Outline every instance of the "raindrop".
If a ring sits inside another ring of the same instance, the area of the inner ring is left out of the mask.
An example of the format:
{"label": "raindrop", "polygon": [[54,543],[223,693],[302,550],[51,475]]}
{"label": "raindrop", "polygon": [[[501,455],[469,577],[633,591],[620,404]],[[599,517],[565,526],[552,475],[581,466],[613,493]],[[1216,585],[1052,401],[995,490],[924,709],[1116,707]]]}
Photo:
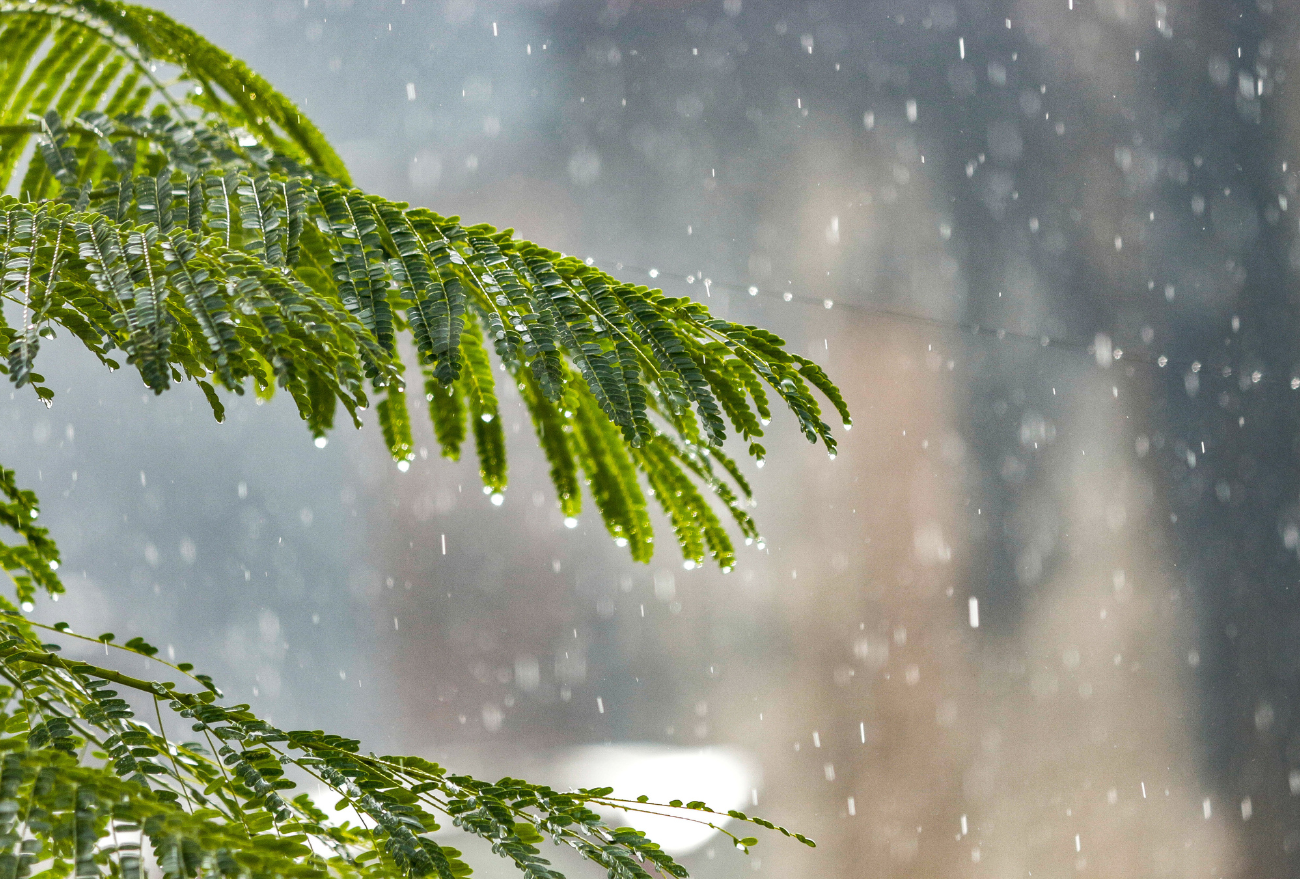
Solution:
{"label": "raindrop", "polygon": [[314,441],[315,448],[321,449],[325,448],[328,443],[328,439],[322,435],[321,437],[317,437]]}
{"label": "raindrop", "polygon": [[573,529],[577,527],[578,523],[578,519],[574,517],[566,517],[564,521],[565,527],[569,529]]}
{"label": "raindrop", "polygon": [[491,501],[493,505],[498,506],[502,506],[504,499],[503,494],[499,492],[491,494]]}
{"label": "raindrop", "polygon": [[1096,333],[1094,340],[1093,350],[1097,365],[1104,368],[1110,365],[1112,361],[1113,353],[1112,342],[1109,336],[1103,333]]}

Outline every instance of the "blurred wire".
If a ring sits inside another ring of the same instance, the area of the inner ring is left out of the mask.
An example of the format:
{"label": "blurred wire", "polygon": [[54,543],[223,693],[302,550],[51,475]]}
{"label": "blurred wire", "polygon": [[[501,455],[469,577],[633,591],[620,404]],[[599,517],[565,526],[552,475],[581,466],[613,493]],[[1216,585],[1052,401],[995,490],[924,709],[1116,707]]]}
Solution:
{"label": "blurred wire", "polygon": [[[816,298],[789,290],[773,291],[729,281],[717,281],[702,274],[687,274],[615,261],[617,271],[629,270],[643,272],[653,280],[664,278],[682,281],[688,284],[703,283],[707,299],[715,288],[771,299],[778,297],[785,302],[797,302],[826,309],[841,308],[878,317],[935,328],[944,331],[969,333],[978,337],[991,337],[1001,341],[1009,340],[1033,345],[1038,348],[1082,352],[1097,357],[1097,343],[1110,344],[1110,337],[1100,333],[1091,341],[1020,332],[973,322],[950,321],[878,306]],[[1170,364],[1167,357],[1130,353],[1117,344],[1110,352],[1114,360],[1162,368]],[[1199,364],[1195,364],[1192,371],[1199,371]],[[587,264],[594,264],[594,260],[588,257]]]}

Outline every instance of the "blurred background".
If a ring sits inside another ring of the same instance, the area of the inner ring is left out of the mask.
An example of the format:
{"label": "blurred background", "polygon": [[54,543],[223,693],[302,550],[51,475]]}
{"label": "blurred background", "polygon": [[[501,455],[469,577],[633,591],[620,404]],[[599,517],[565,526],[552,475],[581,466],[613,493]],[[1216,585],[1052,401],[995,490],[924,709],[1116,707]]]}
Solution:
{"label": "blurred background", "polygon": [[[600,264],[620,277],[696,297],[727,318],[768,327],[823,364],[844,390],[856,420],[832,462],[779,413],[768,432],[768,467],[750,470],[766,546],[744,551],[734,572],[684,568],[661,518],[655,561],[637,566],[609,541],[593,511],[565,529],[522,406],[505,400],[512,482],[499,508],[480,492],[473,458],[454,464],[423,453],[404,474],[388,460],[373,424],[316,449],[289,405],[232,401],[227,424],[214,425],[196,388],[152,398],[133,373],[107,374],[71,345],[45,360],[55,407],[20,393],[0,415],[0,455],[44,500],[44,519],[62,545],[70,593],[38,614],[166,646],[281,725],[352,733],[374,750],[420,753],[461,771],[709,800],[759,813],[818,839],[813,851],[769,833],[747,858],[706,832],[654,829],[701,876],[1300,876],[1300,693],[1300,366],[1296,197],[1300,103],[1287,75],[1300,47],[1296,5],[1265,0],[810,0],[159,0],[160,7],[250,63],[318,122],[365,189],[500,226]],[[475,866],[487,877],[511,872],[487,853]]]}

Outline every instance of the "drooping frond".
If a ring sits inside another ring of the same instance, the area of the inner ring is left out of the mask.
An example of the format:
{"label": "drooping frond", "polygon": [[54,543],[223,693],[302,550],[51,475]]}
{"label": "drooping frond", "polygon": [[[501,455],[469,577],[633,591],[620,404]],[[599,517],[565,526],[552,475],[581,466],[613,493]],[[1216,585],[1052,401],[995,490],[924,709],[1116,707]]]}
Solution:
{"label": "drooping frond", "polygon": [[[47,862],[50,878],[110,876],[143,879],[146,859],[154,860],[166,879],[203,875],[248,879],[396,879],[400,877],[465,878],[471,871],[459,851],[430,835],[448,822],[488,843],[531,879],[563,879],[536,846],[546,840],[567,846],[619,879],[687,876],[686,871],[639,831],[608,825],[595,810],[671,813],[719,830],[745,849],[757,843],[721,826],[727,818],[779,831],[811,845],[805,837],[736,811],[718,815],[702,803],[661,803],[615,798],[610,787],[564,792],[510,778],[491,783],[456,774],[422,758],[364,754],[357,741],[316,731],[284,731],[256,716],[247,705],[226,706],[211,678],[157,658],[158,649],[135,637],[119,648],[110,632],[92,638],[72,632],[65,623],[46,626],[30,622],[0,596],[0,861],[12,876],[27,876],[37,862]],[[0,544],[2,564],[18,574],[19,594],[30,594],[34,582],[57,592],[57,554],[42,532],[25,524],[35,510],[34,498],[14,486],[11,473],[0,470],[0,517],[28,540],[21,548]],[[151,658],[163,672],[189,685],[140,678],[59,655],[70,639]],[[285,774],[290,770],[327,790],[338,802],[318,803]],[[322,807],[350,808],[357,823],[331,821]],[[184,739],[168,735],[184,724],[189,731]]]}
{"label": "drooping frond", "polygon": [[[0,3],[0,38],[6,50],[0,57],[0,125],[22,125],[31,113],[40,116],[53,109],[65,118],[100,109],[110,116],[135,115],[153,105],[166,106],[176,118],[197,113],[229,129],[245,129],[260,144],[311,171],[347,183],[347,169],[318,130],[291,102],[245,65],[190,29],[153,9],[109,0],[5,0]],[[31,133],[11,130],[0,139],[0,190],[7,187]],[[37,198],[44,193],[34,190],[28,194]]]}
{"label": "drooping frond", "polygon": [[[525,401],[549,460],[564,514],[577,517],[582,501],[579,471],[611,533],[644,560],[654,547],[640,499],[646,485],[672,522],[687,559],[734,565],[734,550],[700,488],[732,508],[748,541],[757,536],[739,504],[749,493],[742,479],[730,485],[700,463],[720,455],[729,425],[759,460],[770,392],[785,402],[805,436],[834,452],[835,442],[813,390],[823,393],[848,425],[843,398],[818,365],[788,351],[773,333],[715,318],[700,304],[618,280],[595,268],[483,224],[473,225],[352,189],[337,158],[310,123],[258,76],[184,27],[152,11],[101,0],[0,2],[0,36],[8,50],[0,62],[0,184],[14,192],[0,200],[0,296],[22,315],[21,326],[3,327],[10,380],[51,397],[34,367],[42,336],[66,328],[111,366],[118,350],[156,393],[186,379],[198,380],[217,412],[223,408],[215,390],[287,390],[316,434],[330,428],[338,402],[358,421],[375,393],[383,433],[395,460],[409,461],[412,443],[397,339],[410,332],[443,454],[459,454],[461,411],[468,413],[486,487],[495,494],[506,489],[505,447],[489,350]],[[175,67],[164,86],[158,64]]]}

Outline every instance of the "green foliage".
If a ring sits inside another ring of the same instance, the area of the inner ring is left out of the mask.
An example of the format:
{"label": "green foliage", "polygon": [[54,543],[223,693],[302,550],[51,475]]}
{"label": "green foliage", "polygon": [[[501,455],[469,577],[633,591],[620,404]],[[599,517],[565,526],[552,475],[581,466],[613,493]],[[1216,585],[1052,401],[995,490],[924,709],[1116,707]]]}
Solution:
{"label": "green foliage", "polygon": [[[594,810],[649,811],[639,802],[615,798],[609,788],[564,793],[508,777],[493,783],[456,775],[425,759],[363,753],[356,741],[315,731],[285,731],[257,718],[246,705],[224,706],[212,680],[156,659],[157,649],[137,638],[117,650],[148,656],[192,686],[132,677],[111,669],[60,657],[58,644],[42,643],[40,635],[111,644],[111,634],[94,639],[72,633],[65,623],[47,627],[29,622],[0,598],[0,865],[10,876],[27,876],[36,862],[47,862],[48,877],[141,876],[145,858],[152,858],[168,879],[205,875],[264,877],[460,877],[471,873],[457,850],[430,837],[444,821],[483,839],[530,877],[558,877],[536,845],[546,839],[569,847],[621,879],[647,877],[650,871],[681,878],[687,872],[638,831],[608,826]],[[339,809],[352,808],[358,823],[331,821],[288,773],[337,793]],[[704,804],[650,804],[652,808],[706,812],[700,819],[747,848],[756,840],[736,838]],[[190,740],[180,741],[166,735],[166,724],[189,726]],[[761,820],[729,812],[728,817],[791,833]],[[159,728],[137,718],[138,707],[146,706]]]}
{"label": "green foliage", "polygon": [[39,505],[36,496],[30,491],[19,489],[13,471],[0,467],[0,523],[20,538],[21,542],[8,543],[0,539],[0,565],[10,576],[16,588],[18,600],[26,606],[35,600],[37,588],[53,596],[62,593],[64,588],[56,574],[60,561],[58,550],[46,529],[35,524],[39,514]]}
{"label": "green foliage", "polygon": [[[287,391],[316,435],[330,428],[339,403],[357,424],[376,394],[383,434],[396,461],[410,460],[412,442],[396,397],[404,387],[398,339],[409,333],[421,374],[449,389],[430,413],[443,454],[459,454],[457,406],[467,409],[486,487],[494,494],[507,487],[505,436],[496,403],[496,372],[518,387],[548,454],[565,516],[576,516],[584,500],[573,475],[580,469],[611,533],[626,540],[636,559],[647,559],[654,544],[647,519],[632,527],[625,507],[639,508],[640,491],[624,477],[638,471],[671,521],[687,560],[735,565],[734,543],[710,511],[707,492],[739,511],[749,491],[728,466],[718,476],[647,448],[666,436],[694,462],[719,454],[729,424],[759,460],[770,391],[786,402],[806,437],[834,452],[835,443],[813,391],[824,393],[846,425],[849,414],[839,393],[816,364],[784,350],[782,340],[764,330],[714,318],[700,304],[622,282],[582,262],[496,230],[356,191],[320,134],[262,80],[204,40],[161,15],[109,2],[0,3],[2,105],[0,187],[17,193],[0,199],[0,297],[21,307],[21,325],[2,327],[10,379],[47,400],[53,395],[34,368],[42,339],[66,329],[112,367],[123,357],[157,394],[179,381],[196,380],[220,418],[219,388],[231,393]],[[596,442],[596,414],[615,425],[622,440]],[[158,63],[175,67],[165,88]]]}
{"label": "green foliage", "polygon": [[[565,516],[577,519],[586,489],[613,539],[644,562],[655,548],[648,496],[665,512],[688,563],[735,564],[733,541],[706,493],[725,508],[747,544],[757,540],[748,484],[724,449],[728,423],[761,463],[770,391],[784,401],[808,440],[836,449],[814,389],[849,423],[843,398],[821,369],[762,329],[713,318],[702,305],[618,280],[584,262],[499,231],[355,190],[334,150],[292,104],[246,66],[159,12],[108,0],[0,0],[0,305],[0,344],[0,371],[49,405],[54,394],[35,367],[42,341],[67,331],[110,368],[132,365],[154,393],[194,380],[221,421],[224,393],[288,394],[314,436],[332,429],[339,405],[359,427],[373,396],[383,439],[402,470],[415,456],[406,372],[418,378],[441,454],[456,460],[471,433],[485,489],[499,502],[509,476],[497,381],[513,384],[532,420]],[[456,852],[429,837],[441,819],[484,839],[531,878],[558,877],[535,846],[546,838],[571,847],[618,879],[686,873],[637,830],[607,827],[594,808],[642,810],[644,801],[615,800],[608,789],[562,793],[508,778],[491,785],[418,759],[362,754],[357,743],[321,733],[277,730],[241,706],[223,707],[217,687],[186,665],[161,664],[199,687],[193,691],[62,658],[15,606],[0,600],[0,876],[25,877],[41,862],[48,877],[113,875],[135,879],[151,857],[167,876],[464,876],[470,871]],[[26,610],[40,591],[59,593],[57,548],[36,521],[37,499],[0,468],[0,521],[15,537],[0,540],[0,560]],[[361,824],[330,822],[286,774],[287,766],[337,792]],[[136,637],[118,648],[111,633],[85,639],[61,624],[48,631],[157,659],[157,650]],[[685,809],[745,847],[702,803],[649,805]],[[189,724],[197,740],[180,744],[164,731],[164,712]],[[151,700],[157,731],[133,713]],[[730,812],[728,818],[781,830],[762,820]]]}

